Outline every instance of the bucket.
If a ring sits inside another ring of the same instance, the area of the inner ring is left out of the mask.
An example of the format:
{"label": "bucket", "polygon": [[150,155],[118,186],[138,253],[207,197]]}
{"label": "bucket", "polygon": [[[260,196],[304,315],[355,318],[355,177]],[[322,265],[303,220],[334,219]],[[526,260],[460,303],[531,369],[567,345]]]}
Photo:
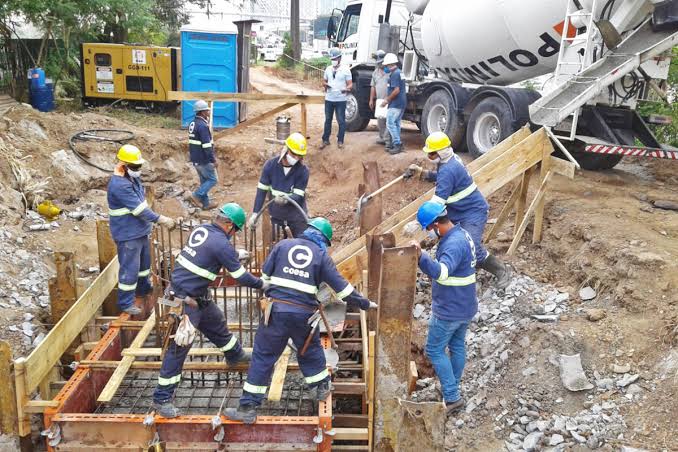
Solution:
{"label": "bucket", "polygon": [[28,73],[28,77],[30,78],[30,84],[31,88],[39,88],[44,87],[46,83],[44,70],[41,68],[31,68]]}
{"label": "bucket", "polygon": [[276,118],[276,139],[281,140],[285,140],[290,135],[291,127],[291,122],[289,117],[285,116],[280,116]]}
{"label": "bucket", "polygon": [[30,97],[31,105],[36,109],[42,112],[48,112],[54,110],[54,102],[53,83],[48,83],[41,87],[31,87],[30,92]]}

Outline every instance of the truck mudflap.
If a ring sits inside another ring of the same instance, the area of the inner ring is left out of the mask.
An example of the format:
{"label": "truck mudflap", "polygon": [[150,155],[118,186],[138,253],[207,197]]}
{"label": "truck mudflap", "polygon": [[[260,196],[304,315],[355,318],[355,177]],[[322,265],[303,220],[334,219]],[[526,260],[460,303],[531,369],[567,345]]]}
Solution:
{"label": "truck mudflap", "polygon": [[601,142],[595,138],[586,136],[577,136],[576,138],[583,141],[585,144],[583,148],[584,152],[596,154],[616,155],[640,157],[645,157],[674,160],[678,160],[678,149],[667,146],[664,148],[658,148],[618,145]]}

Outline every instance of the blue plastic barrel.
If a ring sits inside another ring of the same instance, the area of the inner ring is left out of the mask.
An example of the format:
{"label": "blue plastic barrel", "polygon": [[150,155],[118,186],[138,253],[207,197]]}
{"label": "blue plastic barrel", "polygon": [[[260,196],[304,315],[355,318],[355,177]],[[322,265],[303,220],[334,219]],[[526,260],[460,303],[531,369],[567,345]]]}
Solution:
{"label": "blue plastic barrel", "polygon": [[29,72],[30,83],[31,87],[40,87],[40,88],[44,87],[46,83],[44,70],[41,68],[31,68]]}
{"label": "blue plastic barrel", "polygon": [[54,110],[54,100],[53,83],[47,83],[42,87],[31,87],[30,91],[30,95],[31,105],[38,110],[42,112],[48,112]]}

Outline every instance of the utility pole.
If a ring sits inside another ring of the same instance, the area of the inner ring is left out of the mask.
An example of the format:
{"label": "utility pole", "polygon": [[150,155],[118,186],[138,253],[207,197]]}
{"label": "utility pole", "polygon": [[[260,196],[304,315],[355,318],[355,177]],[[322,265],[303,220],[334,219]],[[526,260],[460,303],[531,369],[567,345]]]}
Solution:
{"label": "utility pole", "polygon": [[301,56],[300,24],[300,0],[291,0],[290,17],[290,33],[291,37],[293,54],[292,57],[297,60],[300,60]]}

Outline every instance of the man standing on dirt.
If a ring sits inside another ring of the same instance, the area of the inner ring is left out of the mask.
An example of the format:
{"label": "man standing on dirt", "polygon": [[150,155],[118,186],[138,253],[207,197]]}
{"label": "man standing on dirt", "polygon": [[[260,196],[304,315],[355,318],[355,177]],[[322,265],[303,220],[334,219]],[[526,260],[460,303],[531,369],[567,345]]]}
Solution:
{"label": "man standing on dirt", "polygon": [[175,221],[150,209],[145,198],[145,191],[140,179],[142,166],[145,162],[136,146],[125,144],[119,150],[117,156],[119,161],[109,182],[107,192],[111,235],[116,244],[119,263],[118,290],[118,306],[122,311],[131,315],[139,315],[143,311],[134,304],[135,294],[139,296],[147,296],[152,289],[149,279],[151,266],[149,242],[149,236],[153,223],[158,223],[171,229],[175,228]]}
{"label": "man standing on dirt", "polygon": [[398,67],[398,58],[393,52],[385,55],[383,63],[385,72],[389,74],[388,89],[388,94],[386,98],[382,103],[382,107],[388,106],[386,122],[391,139],[391,147],[386,148],[390,155],[394,155],[403,152],[400,134],[401,134],[401,122],[406,106],[407,101],[405,81],[402,78],[400,69]]}
{"label": "man standing on dirt", "polygon": [[346,125],[345,116],[347,98],[347,94],[351,92],[353,84],[351,72],[341,66],[341,51],[337,48],[331,48],[330,53],[331,65],[326,68],[324,75],[323,86],[326,92],[325,99],[325,116],[324,131],[322,137],[322,143],[319,149],[323,149],[328,146],[332,127],[332,122],[333,114],[336,114],[338,126],[337,145],[339,149],[343,149]]}
{"label": "man standing on dirt", "polygon": [[[421,249],[419,242],[411,240],[410,244],[417,248],[419,255],[419,269],[432,279],[432,311],[425,350],[440,381],[444,400],[448,414],[458,411],[464,406],[464,401],[460,394],[460,382],[465,364],[465,337],[467,328],[477,311],[475,263],[476,258],[474,243],[470,236],[460,225],[452,223],[448,217],[445,206],[428,200],[417,211],[417,219],[423,230],[427,231],[430,237],[438,242],[435,259]],[[449,357],[445,350],[449,350]]]}
{"label": "man standing on dirt", "polygon": [[[371,87],[369,105],[371,110],[375,110],[375,101],[386,99],[388,92],[389,75],[384,70],[383,61],[386,53],[382,50],[378,50],[376,54],[376,67],[372,74],[371,83]],[[377,144],[384,145],[387,149],[391,147],[391,142],[390,135],[386,126],[386,117],[379,117],[377,121],[379,133]]]}
{"label": "man standing on dirt", "polygon": [[309,170],[303,163],[303,159],[307,153],[307,141],[301,133],[293,133],[285,140],[286,144],[280,155],[268,160],[264,165],[258,185],[252,215],[247,223],[251,230],[257,227],[255,221],[259,217],[269,192],[271,201],[269,205],[269,210],[272,224],[284,230],[287,225],[290,229],[293,237],[298,237],[306,228],[306,203],[305,192],[309,178]]}
{"label": "man standing on dirt", "polygon": [[453,151],[449,137],[444,132],[434,132],[426,139],[426,145],[423,149],[429,160],[438,164],[437,171],[426,170],[415,164],[410,165],[405,174],[405,178],[417,176],[422,180],[436,183],[435,194],[431,200],[447,207],[448,217],[467,231],[473,239],[477,255],[477,267],[492,273],[496,279],[495,286],[500,289],[506,288],[510,281],[510,269],[496,257],[488,252],[483,246],[482,239],[488,215],[489,205],[475,183],[461,160]]}
{"label": "man standing on dirt", "polygon": [[200,182],[200,187],[188,198],[194,206],[206,210],[212,209],[216,207],[216,203],[211,203],[208,196],[208,192],[216,185],[218,179],[216,170],[218,165],[213,148],[212,138],[209,126],[209,121],[210,111],[207,102],[203,100],[197,100],[194,105],[195,118],[189,125],[188,129],[189,135],[189,146],[190,160],[197,172]]}

